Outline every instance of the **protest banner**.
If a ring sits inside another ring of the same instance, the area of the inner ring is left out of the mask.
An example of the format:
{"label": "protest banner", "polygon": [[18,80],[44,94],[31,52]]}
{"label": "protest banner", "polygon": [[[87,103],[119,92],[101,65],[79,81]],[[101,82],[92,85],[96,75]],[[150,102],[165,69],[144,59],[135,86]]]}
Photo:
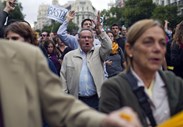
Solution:
{"label": "protest banner", "polygon": [[54,5],[50,5],[48,8],[47,15],[48,18],[52,19],[61,23],[63,23],[65,19],[66,13],[67,15],[68,10],[62,7]]}

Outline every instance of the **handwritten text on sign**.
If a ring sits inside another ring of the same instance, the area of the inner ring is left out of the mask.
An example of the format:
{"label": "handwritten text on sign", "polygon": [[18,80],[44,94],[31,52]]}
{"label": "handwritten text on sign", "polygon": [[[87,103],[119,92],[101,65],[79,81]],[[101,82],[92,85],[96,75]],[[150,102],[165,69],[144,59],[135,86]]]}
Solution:
{"label": "handwritten text on sign", "polygon": [[61,23],[63,23],[65,19],[65,17],[68,11],[67,9],[57,6],[52,5],[48,7],[48,12],[47,17],[51,19],[55,20]]}

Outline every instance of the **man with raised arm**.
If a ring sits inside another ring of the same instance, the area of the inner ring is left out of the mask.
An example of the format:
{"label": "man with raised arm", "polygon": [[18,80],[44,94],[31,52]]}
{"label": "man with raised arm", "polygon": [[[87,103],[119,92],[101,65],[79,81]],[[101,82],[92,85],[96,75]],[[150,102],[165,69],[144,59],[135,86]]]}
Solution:
{"label": "man with raised arm", "polygon": [[[69,22],[70,22],[74,19],[75,13],[74,11],[69,11],[66,16],[66,20],[63,23],[59,28],[57,32],[58,35],[63,42],[72,49],[77,49],[79,46],[78,40],[78,36],[77,35],[75,36],[71,35],[67,33],[67,29]],[[81,24],[81,28],[87,28],[92,29],[94,21],[90,19],[84,19]],[[94,39],[94,46],[100,46],[100,42],[101,43],[98,39]]]}

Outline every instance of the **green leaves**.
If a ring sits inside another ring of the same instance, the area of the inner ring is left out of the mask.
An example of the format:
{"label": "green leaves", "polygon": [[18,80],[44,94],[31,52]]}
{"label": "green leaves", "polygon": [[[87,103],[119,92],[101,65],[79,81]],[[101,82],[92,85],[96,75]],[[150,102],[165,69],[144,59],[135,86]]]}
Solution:
{"label": "green leaves", "polygon": [[168,6],[160,6],[153,3],[152,0],[127,0],[124,8],[113,7],[109,10],[103,10],[101,14],[101,15],[105,17],[105,19],[104,23],[105,27],[111,26],[112,24],[116,23],[121,26],[124,25],[127,27],[131,26],[134,23],[139,20],[143,19],[147,19],[151,18],[160,20],[163,24],[164,22],[164,20],[168,20],[170,22],[170,26],[173,27],[175,27],[177,23],[179,23],[182,19],[183,21],[183,15],[176,15],[178,14],[178,10],[177,6],[172,6],[174,5]]}
{"label": "green leaves", "polygon": [[124,11],[124,16],[126,23],[127,21],[128,26],[130,26],[135,22],[139,20],[144,19],[150,18],[155,7],[155,4],[152,3],[152,0],[128,0],[126,3],[126,5]]}
{"label": "green leaves", "polygon": [[171,28],[173,28],[177,25],[176,24],[180,22],[183,18],[181,15],[177,15],[178,11],[178,10],[177,6],[173,6],[173,5],[171,6],[157,6],[154,10],[152,14],[152,18],[157,19],[158,19],[163,22],[165,21],[163,20],[168,20]]}

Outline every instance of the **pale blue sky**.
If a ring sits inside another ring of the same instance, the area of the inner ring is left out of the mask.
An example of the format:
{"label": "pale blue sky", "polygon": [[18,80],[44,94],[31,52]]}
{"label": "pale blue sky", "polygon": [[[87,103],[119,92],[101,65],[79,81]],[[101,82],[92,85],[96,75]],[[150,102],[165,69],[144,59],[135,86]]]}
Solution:
{"label": "pale blue sky", "polygon": [[[26,15],[25,20],[29,22],[32,25],[34,22],[35,21],[37,20],[37,16],[38,6],[43,3],[46,4],[51,4],[51,1],[53,0],[17,0],[22,3],[23,9],[23,13]],[[107,9],[108,7],[108,5],[107,4],[112,0],[91,0],[92,3],[94,7],[98,10]],[[59,0],[59,3],[62,5],[68,2],[70,0]]]}

